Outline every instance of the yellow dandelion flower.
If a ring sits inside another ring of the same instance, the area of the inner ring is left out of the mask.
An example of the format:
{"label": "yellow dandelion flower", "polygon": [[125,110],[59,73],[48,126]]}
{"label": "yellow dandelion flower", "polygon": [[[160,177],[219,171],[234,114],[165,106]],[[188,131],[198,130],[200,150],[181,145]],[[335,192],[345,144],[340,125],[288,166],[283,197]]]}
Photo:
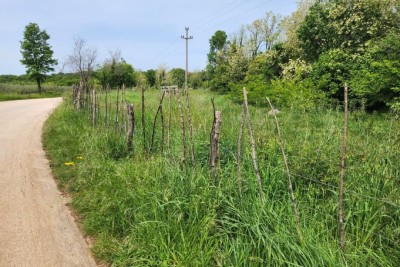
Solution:
{"label": "yellow dandelion flower", "polygon": [[64,165],[67,166],[73,166],[76,164],[73,162],[65,162]]}
{"label": "yellow dandelion flower", "polygon": [[82,160],[83,160],[83,157],[81,156],[77,156],[77,159]]}

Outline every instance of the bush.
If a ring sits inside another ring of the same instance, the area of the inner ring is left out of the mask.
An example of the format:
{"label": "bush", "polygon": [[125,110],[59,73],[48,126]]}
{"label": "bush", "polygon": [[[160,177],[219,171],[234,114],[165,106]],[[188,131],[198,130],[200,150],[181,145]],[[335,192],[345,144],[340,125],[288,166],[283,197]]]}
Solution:
{"label": "bush", "polygon": [[248,94],[248,103],[256,105],[266,105],[266,97],[269,97],[274,106],[281,107],[285,107],[296,106],[307,109],[324,102],[326,98],[324,92],[314,89],[311,80],[307,79],[300,81],[277,79],[273,80],[269,83],[263,82],[262,77],[258,76],[247,83],[243,83],[238,85],[231,85],[231,97],[235,102],[243,102],[243,87],[246,87]]}

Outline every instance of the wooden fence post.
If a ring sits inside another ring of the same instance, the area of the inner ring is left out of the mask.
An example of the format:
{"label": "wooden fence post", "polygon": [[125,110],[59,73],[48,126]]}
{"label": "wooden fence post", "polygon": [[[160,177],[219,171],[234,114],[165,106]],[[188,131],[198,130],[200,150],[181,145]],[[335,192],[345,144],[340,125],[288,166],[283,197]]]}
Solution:
{"label": "wooden fence post", "polygon": [[239,132],[237,148],[237,178],[239,194],[241,195],[242,188],[241,169],[241,150],[243,135],[244,125],[245,121],[246,109],[244,102],[243,101],[242,109],[241,120]]}
{"label": "wooden fence post", "polygon": [[251,117],[250,112],[248,106],[247,93],[246,88],[243,88],[244,100],[244,106],[246,111],[248,128],[251,146],[251,156],[252,158],[254,171],[257,179],[258,186],[260,197],[262,204],[264,204],[264,195],[262,189],[262,181],[257,162],[256,146],[251,123]]}
{"label": "wooden fence post", "polygon": [[158,115],[162,109],[163,100],[165,95],[165,91],[164,91],[161,96],[158,108],[153,122],[152,134],[151,139],[150,152],[154,151],[153,150],[154,143],[155,131],[156,123]]}
{"label": "wooden fence post", "polygon": [[141,109],[142,115],[141,113],[142,128],[143,146],[143,152],[146,153],[146,137],[145,120],[145,113],[144,115],[145,109],[145,93],[144,95],[145,90],[143,86],[141,89],[141,98],[142,102],[141,105]]}
{"label": "wooden fence post", "polygon": [[92,121],[93,127],[96,123],[96,91],[94,88],[92,91]]}
{"label": "wooden fence post", "polygon": [[195,160],[194,142],[193,139],[193,126],[192,122],[190,106],[189,97],[189,91],[187,87],[186,87],[185,91],[186,99],[186,104],[188,115],[187,113],[188,118],[189,128],[189,132],[191,152],[191,158],[193,166],[195,166],[196,165]]}
{"label": "wooden fence post", "polygon": [[219,141],[220,127],[222,122],[221,111],[215,111],[214,99],[212,99],[213,111],[213,115],[214,115],[211,133],[210,136],[210,157],[209,164],[211,171],[211,175],[214,179],[216,175],[216,164],[219,157],[219,149],[218,151]]}
{"label": "wooden fence post", "polygon": [[181,102],[180,93],[178,93],[177,95],[178,109],[179,107],[181,126],[182,144],[182,162],[186,163],[186,132],[184,114]]}
{"label": "wooden fence post", "polygon": [[133,104],[126,104],[127,111],[128,115],[128,123],[127,140],[127,144],[128,152],[132,152],[133,150],[133,143],[134,125],[134,108]]}

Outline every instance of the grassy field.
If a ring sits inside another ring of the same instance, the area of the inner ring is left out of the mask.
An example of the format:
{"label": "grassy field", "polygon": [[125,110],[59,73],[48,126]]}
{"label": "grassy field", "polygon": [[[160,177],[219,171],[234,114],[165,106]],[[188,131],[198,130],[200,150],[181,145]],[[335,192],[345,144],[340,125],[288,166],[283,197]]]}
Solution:
{"label": "grassy field", "polygon": [[[242,161],[242,194],[238,193],[237,170],[237,142],[242,106],[232,103],[227,97],[200,90],[191,92],[191,103],[194,132],[196,167],[181,162],[182,144],[177,101],[172,102],[171,151],[166,147],[161,151],[161,130],[158,122],[153,151],[149,152],[153,121],[159,101],[159,91],[148,91],[145,95],[145,140],[142,135],[140,92],[127,91],[126,101],[135,105],[135,123],[134,150],[131,154],[126,148],[126,135],[120,126],[115,130],[113,121],[107,122],[103,112],[97,126],[92,125],[89,112],[76,111],[68,100],[50,117],[45,126],[43,138],[53,171],[61,186],[72,194],[74,207],[81,216],[84,231],[95,239],[93,250],[97,258],[116,266],[400,266],[400,151],[400,122],[390,115],[368,114],[358,111],[350,112],[347,164],[345,180],[345,250],[339,250],[337,233],[339,168],[342,135],[343,115],[341,111],[326,109],[299,110],[295,107],[280,110],[279,119],[299,209],[302,240],[296,230],[283,163],[273,119],[267,115],[268,108],[251,108],[260,171],[262,178],[265,203],[261,204],[250,155],[249,135],[245,133]],[[214,96],[216,109],[222,111],[223,120],[220,139],[220,159],[216,178],[211,177],[208,164],[210,133],[213,118],[211,101]],[[167,120],[168,98],[164,102],[164,120]]]}
{"label": "grassy field", "polygon": [[59,97],[61,96],[72,88],[69,86],[61,86],[47,85],[43,85],[42,89],[43,91],[42,93],[38,93],[37,85],[26,85],[10,84],[0,83],[0,101],[14,100],[27,99],[42,98]]}

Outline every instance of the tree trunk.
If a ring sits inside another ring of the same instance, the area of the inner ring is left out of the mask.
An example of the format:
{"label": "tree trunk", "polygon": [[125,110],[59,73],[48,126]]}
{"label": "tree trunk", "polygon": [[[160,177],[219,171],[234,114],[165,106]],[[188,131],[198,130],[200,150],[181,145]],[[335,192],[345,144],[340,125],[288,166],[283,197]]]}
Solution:
{"label": "tree trunk", "polygon": [[41,94],[42,92],[41,82],[40,78],[37,78],[36,80],[38,88],[38,93]]}

